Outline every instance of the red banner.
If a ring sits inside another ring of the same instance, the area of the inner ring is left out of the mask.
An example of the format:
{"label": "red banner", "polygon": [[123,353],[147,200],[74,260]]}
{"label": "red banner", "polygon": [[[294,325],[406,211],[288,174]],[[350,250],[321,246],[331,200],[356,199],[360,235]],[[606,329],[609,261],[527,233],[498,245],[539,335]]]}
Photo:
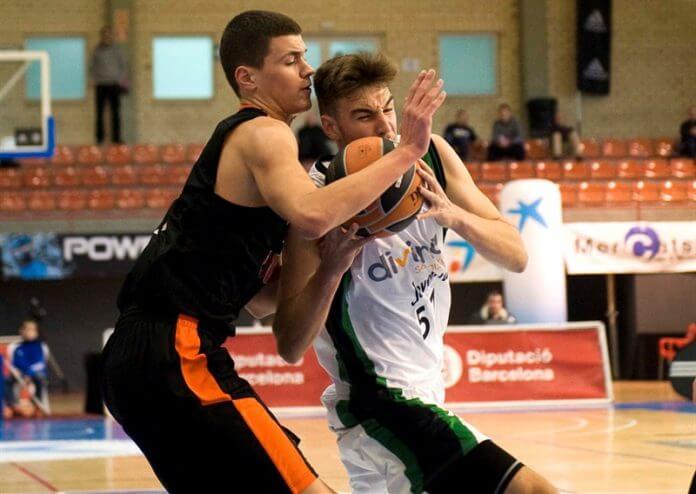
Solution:
{"label": "red banner", "polygon": [[[445,336],[444,374],[446,385],[446,402],[450,405],[478,406],[589,403],[609,402],[612,396],[603,326],[599,323],[571,323],[563,325],[458,326],[450,328]],[[330,382],[311,349],[297,365],[286,364],[277,353],[274,339],[269,329],[263,328],[249,331],[239,327],[238,335],[224,343],[234,358],[238,373],[249,381],[269,407],[320,407],[320,395]]]}

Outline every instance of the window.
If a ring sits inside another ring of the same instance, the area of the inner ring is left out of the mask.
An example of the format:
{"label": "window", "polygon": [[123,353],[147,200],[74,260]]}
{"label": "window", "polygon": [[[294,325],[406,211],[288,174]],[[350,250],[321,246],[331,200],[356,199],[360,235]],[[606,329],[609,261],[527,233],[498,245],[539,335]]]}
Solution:
{"label": "window", "polygon": [[[52,100],[76,100],[85,98],[85,39],[81,37],[32,37],[25,40],[25,49],[33,51],[44,51],[48,53],[50,62],[50,91]],[[33,62],[28,70],[26,80],[26,94],[28,99],[38,101],[40,96],[40,71],[38,62]]]}
{"label": "window", "polygon": [[212,37],[203,36],[192,36],[180,37],[168,36],[166,37],[154,37],[153,42],[153,94],[156,99],[209,99],[213,97],[213,66],[214,50]]}
{"label": "window", "polygon": [[440,55],[440,72],[445,84],[445,90],[450,95],[493,95],[497,93],[497,37],[492,34],[474,34],[472,35],[449,35],[441,36],[439,41]]}

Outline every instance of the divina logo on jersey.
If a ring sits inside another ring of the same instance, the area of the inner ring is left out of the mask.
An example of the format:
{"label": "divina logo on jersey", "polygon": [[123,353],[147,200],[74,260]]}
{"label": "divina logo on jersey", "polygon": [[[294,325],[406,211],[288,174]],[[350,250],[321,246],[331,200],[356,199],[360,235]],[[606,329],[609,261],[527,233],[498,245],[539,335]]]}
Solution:
{"label": "divina logo on jersey", "polygon": [[441,256],[442,252],[437,245],[437,235],[434,235],[429,244],[425,245],[413,245],[410,241],[406,241],[406,247],[400,252],[387,251],[383,254],[379,254],[379,261],[370,265],[367,272],[370,279],[376,282],[380,282],[389,279],[398,274],[399,270],[405,268],[411,261],[421,264],[415,269],[419,271],[423,269],[429,268],[433,270],[446,268],[444,261]]}

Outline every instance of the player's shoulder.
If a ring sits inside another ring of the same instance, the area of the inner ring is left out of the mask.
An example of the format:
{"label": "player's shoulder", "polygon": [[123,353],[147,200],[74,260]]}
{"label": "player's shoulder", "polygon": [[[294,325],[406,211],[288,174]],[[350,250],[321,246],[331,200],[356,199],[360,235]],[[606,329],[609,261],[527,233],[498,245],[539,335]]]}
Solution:
{"label": "player's shoulder", "polygon": [[297,146],[297,142],[291,129],[287,124],[279,120],[265,116],[261,116],[242,123],[231,133],[227,137],[224,144],[226,150],[239,153],[244,157],[264,155],[271,150],[285,149],[294,153]]}

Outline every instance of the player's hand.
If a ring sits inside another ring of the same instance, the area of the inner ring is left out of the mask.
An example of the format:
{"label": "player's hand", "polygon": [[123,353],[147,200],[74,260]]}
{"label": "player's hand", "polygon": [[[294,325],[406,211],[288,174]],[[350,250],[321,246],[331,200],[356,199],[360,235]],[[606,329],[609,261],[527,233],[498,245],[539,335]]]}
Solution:
{"label": "player's hand", "polygon": [[445,192],[435,177],[431,168],[422,162],[419,162],[416,169],[426,185],[419,186],[419,191],[423,196],[429,205],[429,209],[417,216],[418,220],[429,218],[434,218],[439,225],[445,228],[452,228],[457,216],[458,207],[450,201]]}
{"label": "player's hand", "polygon": [[355,235],[358,229],[357,223],[353,223],[348,230],[338,227],[330,231],[319,243],[319,252],[321,260],[321,267],[333,274],[342,274],[349,269],[355,258],[366,243],[373,239],[370,237],[363,237]]}
{"label": "player's hand", "polygon": [[401,126],[401,140],[400,147],[404,147],[412,151],[415,157],[419,158],[426,154],[430,141],[432,130],[432,119],[434,114],[444,101],[447,94],[442,90],[443,86],[442,79],[436,79],[436,72],[431,69],[427,71],[421,71],[409,90],[402,113]]}

